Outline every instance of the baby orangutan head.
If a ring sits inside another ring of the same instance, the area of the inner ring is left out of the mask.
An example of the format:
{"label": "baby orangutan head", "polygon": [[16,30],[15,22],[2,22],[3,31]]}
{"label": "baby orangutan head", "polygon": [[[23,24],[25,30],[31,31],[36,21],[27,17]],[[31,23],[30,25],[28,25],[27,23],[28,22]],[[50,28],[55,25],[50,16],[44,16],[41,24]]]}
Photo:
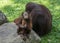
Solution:
{"label": "baby orangutan head", "polygon": [[25,11],[22,15],[24,19],[28,19],[29,17],[28,13],[26,12]]}

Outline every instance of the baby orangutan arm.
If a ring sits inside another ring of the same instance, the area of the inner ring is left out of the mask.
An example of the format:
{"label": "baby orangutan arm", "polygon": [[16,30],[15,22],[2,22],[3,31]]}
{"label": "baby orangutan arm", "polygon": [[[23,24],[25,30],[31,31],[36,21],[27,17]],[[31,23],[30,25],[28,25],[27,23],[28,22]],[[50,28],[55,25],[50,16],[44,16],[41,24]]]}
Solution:
{"label": "baby orangutan arm", "polygon": [[20,17],[15,19],[14,22],[15,23],[17,24],[15,25],[19,25],[20,24],[22,20],[22,16]]}

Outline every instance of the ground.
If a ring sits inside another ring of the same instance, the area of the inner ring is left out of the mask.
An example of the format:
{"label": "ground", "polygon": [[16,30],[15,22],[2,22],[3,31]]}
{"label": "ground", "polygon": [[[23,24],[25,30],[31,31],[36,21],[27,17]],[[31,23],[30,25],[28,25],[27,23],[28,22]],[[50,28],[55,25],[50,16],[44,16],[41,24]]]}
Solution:
{"label": "ground", "polygon": [[21,15],[22,11],[24,11],[26,3],[31,2],[33,2],[45,5],[51,12],[52,16],[52,27],[53,25],[52,29],[51,33],[50,33],[47,35],[41,38],[41,40],[42,38],[41,43],[60,43],[60,18],[59,20],[60,16],[60,0],[0,0],[0,10],[2,10],[5,14],[10,22],[11,22],[16,18]]}

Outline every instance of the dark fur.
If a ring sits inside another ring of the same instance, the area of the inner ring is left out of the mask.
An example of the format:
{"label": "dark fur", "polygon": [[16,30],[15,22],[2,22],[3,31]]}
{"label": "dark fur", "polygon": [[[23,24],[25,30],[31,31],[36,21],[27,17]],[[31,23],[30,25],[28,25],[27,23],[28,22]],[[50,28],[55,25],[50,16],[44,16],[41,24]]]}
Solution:
{"label": "dark fur", "polygon": [[48,8],[47,8],[43,5],[38,4],[30,2],[28,3],[27,3],[25,11],[29,13],[30,15],[31,13],[32,19],[33,28],[32,28],[39,36],[43,36],[50,32],[52,28],[52,17],[50,12]]}

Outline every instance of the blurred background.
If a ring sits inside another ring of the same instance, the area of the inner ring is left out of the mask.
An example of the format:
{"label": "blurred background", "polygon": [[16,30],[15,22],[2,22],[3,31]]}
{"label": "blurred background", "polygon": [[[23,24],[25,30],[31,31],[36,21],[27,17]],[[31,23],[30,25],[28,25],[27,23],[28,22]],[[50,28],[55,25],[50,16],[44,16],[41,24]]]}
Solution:
{"label": "blurred background", "polygon": [[10,22],[11,22],[16,18],[20,16],[21,14],[25,9],[25,5],[29,2],[33,2],[44,5],[51,11],[52,17],[52,23],[53,27],[52,28],[52,32],[47,35],[43,37],[42,38],[41,43],[60,43],[60,14],[59,16],[60,12],[60,0],[0,0],[0,9],[7,17]]}

